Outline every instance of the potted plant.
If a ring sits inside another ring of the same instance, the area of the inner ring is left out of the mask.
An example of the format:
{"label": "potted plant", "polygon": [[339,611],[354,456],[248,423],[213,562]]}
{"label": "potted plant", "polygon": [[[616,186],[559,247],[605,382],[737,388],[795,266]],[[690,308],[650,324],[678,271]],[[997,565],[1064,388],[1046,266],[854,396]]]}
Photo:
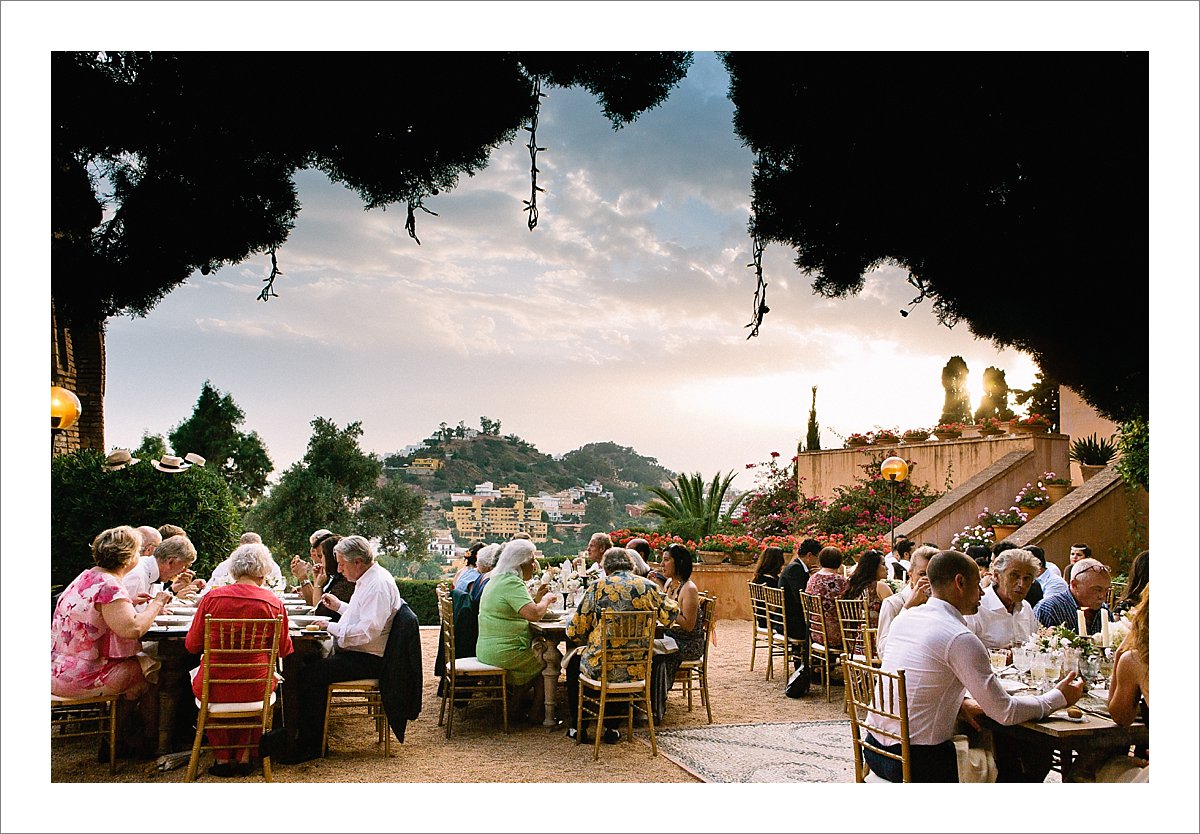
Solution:
{"label": "potted plant", "polygon": [[926,428],[913,428],[904,431],[902,436],[904,443],[913,443],[924,442],[929,439],[930,431]]}
{"label": "potted plant", "polygon": [[1096,433],[1086,437],[1077,439],[1072,442],[1069,455],[1069,459],[1079,464],[1084,480],[1086,481],[1105,468],[1116,454],[1116,448],[1111,438],[1099,439]]}
{"label": "potted plant", "polygon": [[871,438],[861,433],[852,433],[846,440],[846,445],[851,448],[867,446],[871,443]]}
{"label": "potted plant", "polygon": [[898,443],[900,438],[896,431],[891,429],[878,429],[872,436],[872,445],[885,445]]}
{"label": "potted plant", "polygon": [[932,430],[938,440],[945,440],[956,439],[961,437],[964,427],[962,423],[940,423]]}
{"label": "potted plant", "polygon": [[1030,434],[1045,433],[1049,431],[1051,424],[1048,418],[1039,414],[1030,414],[1028,416],[1014,420],[1011,424],[1017,431]]}
{"label": "potted plant", "polygon": [[992,528],[994,540],[999,542],[1016,532],[1016,530],[1029,519],[1019,507],[1013,506],[1007,509],[993,512],[986,507],[977,517],[978,523]]}
{"label": "potted plant", "polygon": [[1027,483],[1018,493],[1014,499],[1014,504],[1030,519],[1034,518],[1050,505],[1049,497],[1043,485],[1039,483]]}
{"label": "potted plant", "polygon": [[1052,504],[1063,498],[1074,489],[1069,478],[1063,478],[1059,477],[1053,472],[1044,472],[1040,480],[1046,490],[1049,501]]}
{"label": "potted plant", "polygon": [[[720,534],[714,534],[703,538],[696,544],[696,551],[708,554],[722,554],[722,559],[727,558],[731,564],[742,565],[752,564],[762,550],[758,540],[750,536],[736,536]],[[711,561],[720,561],[720,559],[715,559]]]}
{"label": "potted plant", "polygon": [[977,422],[976,427],[982,437],[1000,436],[1006,433],[1006,429],[996,417],[982,417]]}
{"label": "potted plant", "polygon": [[994,542],[993,531],[988,527],[979,524],[966,526],[961,532],[954,534],[951,541],[951,548],[965,553],[966,548],[973,545],[982,545],[990,547]]}

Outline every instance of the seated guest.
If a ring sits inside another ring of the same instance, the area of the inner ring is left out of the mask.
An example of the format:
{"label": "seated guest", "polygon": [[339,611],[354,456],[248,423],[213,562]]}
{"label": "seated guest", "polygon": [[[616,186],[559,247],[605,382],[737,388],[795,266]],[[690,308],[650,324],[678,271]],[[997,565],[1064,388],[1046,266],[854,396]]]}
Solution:
{"label": "seated guest", "polygon": [[1066,570],[1063,575],[1063,579],[1069,582],[1074,572],[1076,564],[1083,559],[1088,559],[1092,558],[1092,552],[1090,547],[1085,543],[1076,543],[1071,545],[1068,564]]}
{"label": "seated guest", "polygon": [[476,565],[481,577],[470,587],[470,595],[477,612],[483,591],[489,582],[491,572],[495,568],[501,548],[499,544],[485,545],[478,552],[476,558]]}
{"label": "seated guest", "polygon": [[[590,585],[581,600],[577,612],[566,628],[568,642],[585,643],[581,650],[574,653],[568,662],[566,672],[568,707],[568,736],[575,739],[581,734],[586,742],[586,729],[577,732],[575,725],[578,711],[579,677],[581,673],[592,679],[598,679],[601,671],[599,666],[603,637],[599,627],[603,611],[655,610],[659,621],[665,625],[671,623],[678,609],[677,604],[661,593],[654,583],[633,573],[631,560],[625,548],[612,547],[604,554],[602,566],[605,574]],[[626,670],[616,667],[609,682],[623,682],[629,680]],[[606,726],[604,740],[611,743],[619,739],[619,733],[614,726]],[[673,559],[664,553],[664,565]],[[615,724],[621,716],[613,716]],[[672,675],[665,680],[674,680]]]}
{"label": "seated guest", "polygon": [[548,586],[542,582],[532,596],[525,584],[534,577],[534,543],[525,539],[514,539],[504,544],[480,600],[476,654],[479,661],[506,669],[508,684],[513,691],[509,701],[513,714],[520,715],[532,708],[531,720],[541,720],[536,713],[544,707],[543,662],[533,651],[529,622],[539,622],[557,596],[548,592]]}
{"label": "seated guest", "polygon": [[335,642],[335,649],[331,656],[313,661],[302,669],[295,687],[285,695],[285,721],[291,746],[278,760],[286,764],[306,761],[320,756],[324,727],[324,712],[328,685],[335,682],[365,678],[379,678],[383,670],[383,657],[394,618],[403,603],[392,575],[378,563],[370,543],[363,536],[353,535],[340,540],[333,549],[339,572],[356,587],[348,604],[329,592],[321,598],[323,604],[340,615],[339,621],[329,623],[327,627]]}
{"label": "seated guest", "polygon": [[613,546],[610,538],[606,533],[598,532],[592,535],[586,549],[587,563],[587,572],[594,574],[602,572],[602,558],[604,553]]}
{"label": "seated guest", "polygon": [[1097,559],[1084,559],[1075,563],[1068,590],[1064,593],[1046,597],[1034,608],[1034,613],[1041,626],[1063,625],[1078,632],[1078,610],[1083,609],[1087,634],[1094,634],[1100,632],[1100,609],[1108,609],[1105,602],[1111,579],[1111,570]]}
{"label": "seated guest", "polygon": [[[95,537],[91,546],[95,566],[84,571],[60,594],[51,622],[51,691],[54,695],[71,698],[120,694],[127,700],[135,700],[149,688],[146,673],[156,671],[156,662],[141,652],[141,638],[172,597],[165,591],[148,600],[143,611],[137,613],[123,579],[138,563],[142,540],[132,527],[123,526],[104,531]],[[147,729],[153,726],[153,705],[148,698],[143,700]],[[157,739],[145,738],[138,749],[139,753],[153,751]]]}
{"label": "seated guest", "polygon": [[[884,672],[906,671],[910,745],[910,775],[913,782],[958,782],[957,756],[952,740],[959,715],[978,730],[978,717],[982,714],[1005,726],[1040,718],[1080,699],[1083,682],[1070,672],[1056,687],[1040,695],[1009,697],[991,669],[988,651],[964,623],[964,616],[976,613],[982,593],[979,584],[978,565],[958,551],[940,551],[930,561],[927,574],[932,592],[931,600],[894,621],[882,658]],[[864,749],[864,755],[872,771],[886,781],[901,782],[901,763]],[[899,721],[873,714],[866,720],[869,727],[899,733]],[[868,733],[868,742],[899,754],[901,745],[883,745],[873,733]]]}
{"label": "seated guest", "polygon": [[155,550],[153,555],[141,557],[136,565],[125,576],[123,582],[138,611],[150,597],[149,590],[153,583],[170,583],[171,590],[178,595],[187,596],[199,590],[204,584],[203,580],[195,578],[189,566],[195,561],[197,554],[195,547],[187,537],[178,535],[164,539]]}
{"label": "seated guest", "polygon": [[975,561],[980,570],[981,580],[981,587],[986,589],[993,583],[993,578],[990,573],[991,566],[994,555],[989,547],[984,544],[969,545],[964,552],[967,556]]}
{"label": "seated guest", "polygon": [[1143,591],[1149,585],[1149,551],[1142,551],[1132,562],[1125,591],[1121,599],[1117,601],[1114,607],[1114,616],[1131,611],[1138,605]]}
{"label": "seated guest", "polygon": [[883,553],[875,549],[868,549],[863,553],[843,595],[845,599],[863,598],[866,602],[866,609],[868,621],[867,627],[878,628],[880,606],[883,601],[892,595],[891,587],[885,580],[887,570],[883,560]]}
{"label": "seated guest", "polygon": [[322,597],[329,593],[344,602],[349,602],[357,585],[341,574],[335,554],[335,547],[341,541],[341,537],[327,531],[317,531],[321,534],[309,552],[314,560],[313,566],[295,556],[290,566],[292,573],[300,580],[299,589],[307,604],[315,605],[314,615],[327,617],[336,622],[341,618],[339,613],[323,603]]}
{"label": "seated guest", "polygon": [[456,590],[465,591],[469,589],[472,583],[479,578],[480,574],[477,568],[477,554],[484,547],[484,542],[474,542],[466,552],[464,566],[457,571],[452,582],[452,587]]}
{"label": "seated guest", "polygon": [[897,536],[893,550],[886,555],[884,559],[885,566],[888,571],[888,578],[899,579],[905,579],[911,565],[911,553],[916,548],[916,543],[903,536]]}
{"label": "seated guest", "polygon": [[[227,561],[233,584],[213,588],[200,600],[184,645],[192,654],[202,654],[204,649],[205,616],[210,615],[215,619],[264,620],[282,616],[278,650],[279,657],[285,657],[293,651],[286,611],[280,599],[262,586],[273,560],[268,549],[260,543],[247,543],[235,549]],[[212,745],[242,745],[238,747],[218,747],[213,752],[215,763],[207,772],[220,777],[248,775],[257,768],[256,759],[261,731],[257,729],[239,729],[225,730],[213,727],[206,730]],[[263,684],[248,681],[236,684],[224,683],[211,685],[209,696],[212,703],[257,701],[263,697]],[[264,663],[269,655],[269,633],[259,654],[227,655],[216,651],[211,659],[211,663]],[[203,697],[204,671],[202,663],[196,670],[192,682],[192,690],[197,700]],[[214,677],[246,677],[245,673],[233,675],[233,670],[217,666]],[[254,677],[264,681],[269,670],[255,670]],[[272,675],[271,689],[275,686]]]}
{"label": "seated guest", "polygon": [[1130,726],[1140,717],[1148,724],[1149,693],[1149,585],[1143,589],[1141,600],[1132,613],[1132,628],[1117,650],[1114,662],[1113,685],[1111,689],[1108,702],[1110,714],[1114,722],[1126,727]]}
{"label": "seated guest", "polygon": [[924,545],[911,552],[909,576],[906,585],[898,594],[894,594],[881,602],[876,637],[876,654],[882,654],[889,631],[895,619],[905,612],[922,605],[930,598],[931,588],[926,574],[930,559],[938,552],[935,547]]}
{"label": "seated guest", "polygon": [[630,556],[633,566],[633,571],[636,575],[646,577],[651,571],[649,561],[652,556],[652,549],[648,541],[643,538],[632,538],[627,543],[626,548],[631,551]]}
{"label": "seated guest", "polygon": [[968,626],[989,649],[1010,647],[1025,642],[1039,627],[1031,606],[1024,599],[1040,569],[1037,559],[1028,551],[1021,549],[1008,549],[997,556],[991,564],[995,582],[984,592],[978,613],[965,617]]}
{"label": "seated guest", "polygon": [[[279,566],[273,557],[268,556],[268,564],[267,573],[264,579],[264,587],[269,589],[282,590],[287,586]],[[232,584],[235,580],[231,573],[231,558],[227,558],[214,568],[209,580],[209,584],[220,586]],[[242,534],[239,540],[239,546],[249,544],[261,544],[262,540],[258,533],[248,532]]]}
{"label": "seated guest", "polygon": [[140,555],[143,557],[153,556],[154,552],[158,545],[162,543],[163,538],[156,528],[146,525],[136,528],[141,537],[143,545]]}
{"label": "seated guest", "polygon": [[250,544],[262,544],[262,539],[258,533],[251,531],[247,531],[240,535],[239,542],[241,545]]}
{"label": "seated guest", "polygon": [[841,635],[836,606],[836,599],[841,598],[849,584],[848,579],[840,573],[844,555],[838,548],[830,546],[822,549],[818,555],[819,570],[811,576],[806,588],[807,593],[819,597],[824,613],[826,646],[835,652],[841,645]]}
{"label": "seated guest", "polygon": [[700,617],[699,602],[699,589],[691,579],[693,571],[693,555],[685,546],[676,543],[670,545],[663,551],[662,570],[667,579],[664,591],[668,599],[678,605],[678,611],[672,623],[666,630],[666,636],[674,640],[678,648],[676,652],[655,656],[655,662],[661,665],[662,673],[652,694],[652,703],[656,721],[661,721],[665,714],[666,698],[682,662],[697,660],[703,656],[706,637]]}
{"label": "seated guest", "polygon": [[808,538],[800,543],[797,556],[781,570],[778,584],[784,592],[785,615],[789,640],[807,640],[809,636],[809,628],[800,600],[799,593],[805,590],[811,574],[818,567],[818,555],[821,549],[820,543],[816,539]]}
{"label": "seated guest", "polygon": [[173,536],[180,535],[187,536],[185,529],[177,525],[168,523],[160,526],[157,530],[162,541]]}
{"label": "seated guest", "polygon": [[[749,583],[763,585],[773,588],[779,588],[779,578],[784,566],[784,553],[781,547],[766,547],[762,552],[756,564],[754,573]],[[767,628],[766,614],[756,614],[758,628]],[[783,622],[773,622],[772,627],[776,632],[783,633]]]}

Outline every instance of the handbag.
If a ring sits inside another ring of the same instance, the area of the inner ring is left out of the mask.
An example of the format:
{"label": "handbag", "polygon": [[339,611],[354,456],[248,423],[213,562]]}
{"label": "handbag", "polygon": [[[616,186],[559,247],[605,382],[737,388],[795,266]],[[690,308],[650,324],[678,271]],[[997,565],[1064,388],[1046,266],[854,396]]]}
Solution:
{"label": "handbag", "polygon": [[807,663],[800,661],[786,683],[784,693],[788,698],[800,698],[806,696],[812,681],[812,674],[811,669]]}

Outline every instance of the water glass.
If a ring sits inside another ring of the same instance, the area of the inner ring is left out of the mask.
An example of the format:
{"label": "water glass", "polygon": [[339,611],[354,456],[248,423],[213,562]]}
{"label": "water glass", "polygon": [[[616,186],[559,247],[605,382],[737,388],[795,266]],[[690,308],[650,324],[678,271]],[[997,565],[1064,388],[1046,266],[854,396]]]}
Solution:
{"label": "water glass", "polygon": [[994,672],[998,673],[1008,665],[1007,658],[1007,651],[1004,649],[992,649],[989,651],[991,666]]}
{"label": "water glass", "polygon": [[1030,650],[1022,646],[1018,646],[1013,648],[1012,652],[1013,656],[1013,664],[1019,673],[1024,674],[1029,673],[1032,667],[1033,659]]}

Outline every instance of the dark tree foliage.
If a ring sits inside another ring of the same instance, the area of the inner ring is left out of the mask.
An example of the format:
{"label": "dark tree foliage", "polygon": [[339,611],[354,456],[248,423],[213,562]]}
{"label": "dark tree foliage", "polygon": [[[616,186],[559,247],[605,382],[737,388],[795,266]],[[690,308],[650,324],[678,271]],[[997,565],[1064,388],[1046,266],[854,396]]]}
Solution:
{"label": "dark tree foliage", "polygon": [[1020,405],[1026,405],[1029,414],[1040,414],[1050,419],[1052,431],[1058,431],[1060,424],[1060,397],[1059,384],[1056,380],[1049,378],[1041,372],[1035,374],[1035,384],[1029,389],[1013,389],[1014,399]]}
{"label": "dark tree foliage", "polygon": [[976,422],[986,417],[990,417],[1002,421],[1007,421],[1013,419],[1014,413],[1008,405],[1009,390],[1006,380],[1005,372],[998,368],[990,366],[985,369],[983,376],[984,393],[974,415]]}
{"label": "dark tree foliage", "polygon": [[420,202],[421,198],[454,188],[463,174],[470,176],[485,168],[491,150],[511,140],[536,111],[535,74],[551,86],[581,86],[594,93],[615,128],[659,103],[686,73],[691,53],[297,53],[275,52],[205,53],[52,53],[52,291],[59,314],[67,320],[98,321],[119,313],[142,315],[197,270],[205,273],[283,245],[300,209],[292,177],[299,169],[316,168],[359,194],[367,208]]}
{"label": "dark tree foliage", "polygon": [[971,420],[971,413],[967,381],[969,370],[963,357],[955,355],[950,358],[941,373],[941,379],[945,394],[943,411],[939,419],[939,423],[948,424],[957,423],[968,424]]}
{"label": "dark tree foliage", "polygon": [[[1029,353],[1045,373],[1071,387],[1106,417],[1118,421],[1148,413],[1148,55],[1144,53],[726,53],[736,132],[757,155],[753,184],[751,233],[796,249],[795,266],[814,277],[813,292],[836,299],[861,291],[866,271],[891,262],[907,270],[920,298],[929,298],[942,324],[966,322],[973,335]],[[1064,322],[1110,320],[1114,305],[1120,312],[1118,338],[1083,338]]]}
{"label": "dark tree foliage", "polygon": [[195,452],[206,458],[206,466],[216,469],[225,479],[243,510],[263,495],[267,482],[267,478],[273,467],[266,448],[257,432],[241,432],[238,427],[244,422],[244,411],[235,402],[230,394],[223,394],[206,380],[190,417],[172,430],[169,435],[172,448],[181,456],[189,452]]}

